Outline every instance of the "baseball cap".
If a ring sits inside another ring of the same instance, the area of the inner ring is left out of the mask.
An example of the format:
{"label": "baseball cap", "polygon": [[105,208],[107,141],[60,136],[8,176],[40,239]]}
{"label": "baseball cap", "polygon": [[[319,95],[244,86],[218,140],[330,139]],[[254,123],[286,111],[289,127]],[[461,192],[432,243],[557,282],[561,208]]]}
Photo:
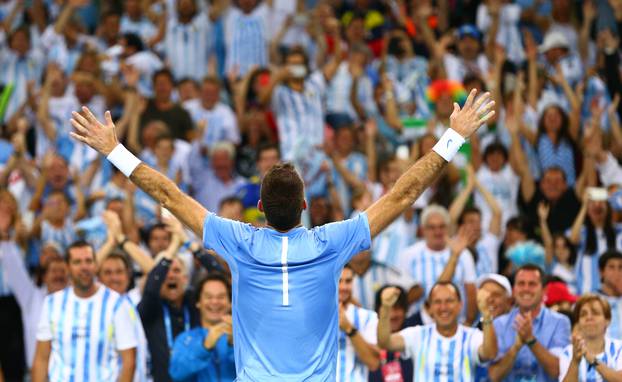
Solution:
{"label": "baseball cap", "polygon": [[541,54],[551,49],[558,48],[569,48],[569,43],[567,39],[564,34],[558,31],[554,31],[547,34],[544,39],[543,43],[538,48]]}
{"label": "baseball cap", "polygon": [[512,297],[512,290],[511,285],[508,279],[504,276],[499,274],[494,273],[490,273],[480,276],[477,280],[477,287],[479,288],[486,282],[491,281],[496,283],[501,286],[505,290],[508,297]]}
{"label": "baseball cap", "polygon": [[545,305],[550,306],[562,302],[568,302],[574,304],[578,299],[578,297],[570,293],[567,285],[564,282],[556,281],[547,284],[545,294]]}
{"label": "baseball cap", "polygon": [[459,40],[465,37],[472,37],[478,40],[481,40],[482,36],[481,32],[479,30],[475,25],[471,24],[465,24],[460,27],[457,32]]}

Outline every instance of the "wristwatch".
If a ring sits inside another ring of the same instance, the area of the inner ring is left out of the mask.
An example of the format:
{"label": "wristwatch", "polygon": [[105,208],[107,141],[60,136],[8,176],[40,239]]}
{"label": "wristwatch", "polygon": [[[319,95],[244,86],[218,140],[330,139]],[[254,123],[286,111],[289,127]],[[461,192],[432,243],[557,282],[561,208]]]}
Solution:
{"label": "wristwatch", "polygon": [[346,332],[346,335],[349,337],[353,337],[358,331],[359,330],[355,327],[353,327],[349,330],[351,331]]}
{"label": "wristwatch", "polygon": [[589,363],[590,368],[595,368],[599,366],[601,362],[600,361],[599,359],[595,357],[593,362]]}
{"label": "wristwatch", "polygon": [[537,341],[538,340],[534,337],[530,340],[525,342],[525,344],[529,347],[533,346]]}

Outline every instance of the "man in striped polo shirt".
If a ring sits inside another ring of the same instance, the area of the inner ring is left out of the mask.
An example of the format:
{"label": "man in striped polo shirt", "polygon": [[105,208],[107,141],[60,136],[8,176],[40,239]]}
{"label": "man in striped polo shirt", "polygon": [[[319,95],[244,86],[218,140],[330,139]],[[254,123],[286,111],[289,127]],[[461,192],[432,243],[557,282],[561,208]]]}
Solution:
{"label": "man in striped polo shirt", "polygon": [[137,339],[130,315],[131,308],[127,299],[95,281],[97,267],[93,247],[83,241],[78,241],[69,246],[66,254],[72,286],[47,296],[44,301],[37,334],[37,345],[32,372],[32,382],[81,381],[114,381],[131,382],[134,376]]}
{"label": "man in striped polo shirt", "polygon": [[342,271],[339,283],[339,301],[340,305],[339,324],[340,329],[339,333],[337,367],[337,382],[367,382],[369,370],[374,371],[379,367],[379,351],[375,346],[376,342],[377,314],[372,310],[365,309],[352,304],[352,291],[354,270],[347,264]]}
{"label": "man in striped polo shirt", "polygon": [[457,324],[462,305],[460,293],[456,285],[450,282],[438,282],[432,288],[428,297],[434,324],[406,328],[399,332],[391,334],[389,312],[400,294],[398,288],[388,288],[383,291],[381,299],[382,304],[378,326],[378,343],[381,348],[391,351],[403,352],[403,357],[412,359],[414,367],[414,381],[441,382],[458,380],[463,381],[475,381],[475,366],[494,359],[497,354],[497,346],[495,330],[492,321],[492,316],[487,306],[488,293],[482,290],[478,295],[478,306],[482,314],[482,323],[483,331]]}

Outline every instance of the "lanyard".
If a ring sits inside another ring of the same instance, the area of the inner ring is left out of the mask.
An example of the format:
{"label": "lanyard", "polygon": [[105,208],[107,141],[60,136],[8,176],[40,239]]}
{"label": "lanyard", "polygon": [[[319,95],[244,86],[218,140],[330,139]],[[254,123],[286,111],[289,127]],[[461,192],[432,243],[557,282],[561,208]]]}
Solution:
{"label": "lanyard", "polygon": [[[169,308],[166,304],[162,304],[163,310],[163,314],[165,329],[167,340],[168,347],[169,351],[172,351],[173,345],[173,334]],[[184,318],[184,331],[190,330],[190,317],[188,308],[184,306],[183,310]]]}

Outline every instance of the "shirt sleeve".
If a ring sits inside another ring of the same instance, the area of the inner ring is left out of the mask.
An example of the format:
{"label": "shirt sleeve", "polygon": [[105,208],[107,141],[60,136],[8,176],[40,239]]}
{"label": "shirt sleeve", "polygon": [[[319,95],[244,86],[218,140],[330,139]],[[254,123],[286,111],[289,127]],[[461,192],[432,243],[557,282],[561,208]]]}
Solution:
{"label": "shirt sleeve", "polygon": [[2,265],[7,284],[16,298],[22,310],[22,314],[24,315],[31,314],[25,309],[28,309],[28,305],[36,289],[36,287],[28,275],[24,262],[19,249],[13,242],[10,245],[2,247],[5,252],[2,255]]}
{"label": "shirt sleeve", "polygon": [[324,253],[337,253],[342,258],[338,262],[339,270],[357,253],[370,249],[371,243],[371,236],[367,214],[364,212],[352,219],[328,224],[314,230],[316,239],[324,248]]}
{"label": "shirt sleeve", "polygon": [[618,184],[622,183],[622,168],[617,162],[611,153],[608,153],[606,161],[602,163],[597,163],[597,168],[601,181],[606,188],[612,184]]}
{"label": "shirt sleeve", "polygon": [[233,259],[233,255],[236,251],[241,243],[250,235],[253,229],[250,225],[220,217],[213,213],[209,212],[206,216],[203,231],[203,244],[205,248],[214,250],[218,255],[222,256],[225,260],[229,261]]}
{"label": "shirt sleeve", "polygon": [[469,343],[469,352],[470,352],[469,356],[473,359],[476,364],[481,365],[482,363],[479,356],[479,350],[483,343],[483,335],[482,331],[475,329],[472,334]]}
{"label": "shirt sleeve", "polygon": [[562,352],[564,348],[568,346],[570,342],[571,334],[570,322],[568,318],[564,316],[559,317],[557,326],[554,334],[552,337],[551,343],[548,349],[552,354],[559,357]]}
{"label": "shirt sleeve", "polygon": [[402,352],[401,357],[404,359],[408,359],[412,358],[415,354],[415,346],[420,346],[421,334],[421,330],[425,327],[419,326],[409,327],[401,330],[398,334],[402,336],[404,343],[404,352]]}
{"label": "shirt sleeve", "polygon": [[36,336],[37,341],[51,341],[53,337],[52,329],[50,323],[49,311],[48,306],[52,303],[53,295],[49,295],[45,297],[39,320]]}
{"label": "shirt sleeve", "polygon": [[475,267],[472,255],[466,250],[464,250],[461,255],[461,260],[463,264],[464,270],[464,278],[463,283],[475,283],[477,278],[476,274]]}
{"label": "shirt sleeve", "polygon": [[370,311],[366,311],[367,314],[366,321],[360,331],[362,336],[369,344],[376,345],[377,343],[377,335],[378,317],[376,312]]}
{"label": "shirt sleeve", "polygon": [[120,351],[138,347],[138,340],[136,334],[137,316],[133,307],[131,307],[127,299],[120,297],[124,299],[123,301],[115,313],[114,320],[114,326],[115,330],[114,332],[116,344],[116,349]]}
{"label": "shirt sleeve", "polygon": [[563,350],[559,356],[559,381],[562,382],[567,374],[572,357],[573,349],[572,345],[569,345]]}

